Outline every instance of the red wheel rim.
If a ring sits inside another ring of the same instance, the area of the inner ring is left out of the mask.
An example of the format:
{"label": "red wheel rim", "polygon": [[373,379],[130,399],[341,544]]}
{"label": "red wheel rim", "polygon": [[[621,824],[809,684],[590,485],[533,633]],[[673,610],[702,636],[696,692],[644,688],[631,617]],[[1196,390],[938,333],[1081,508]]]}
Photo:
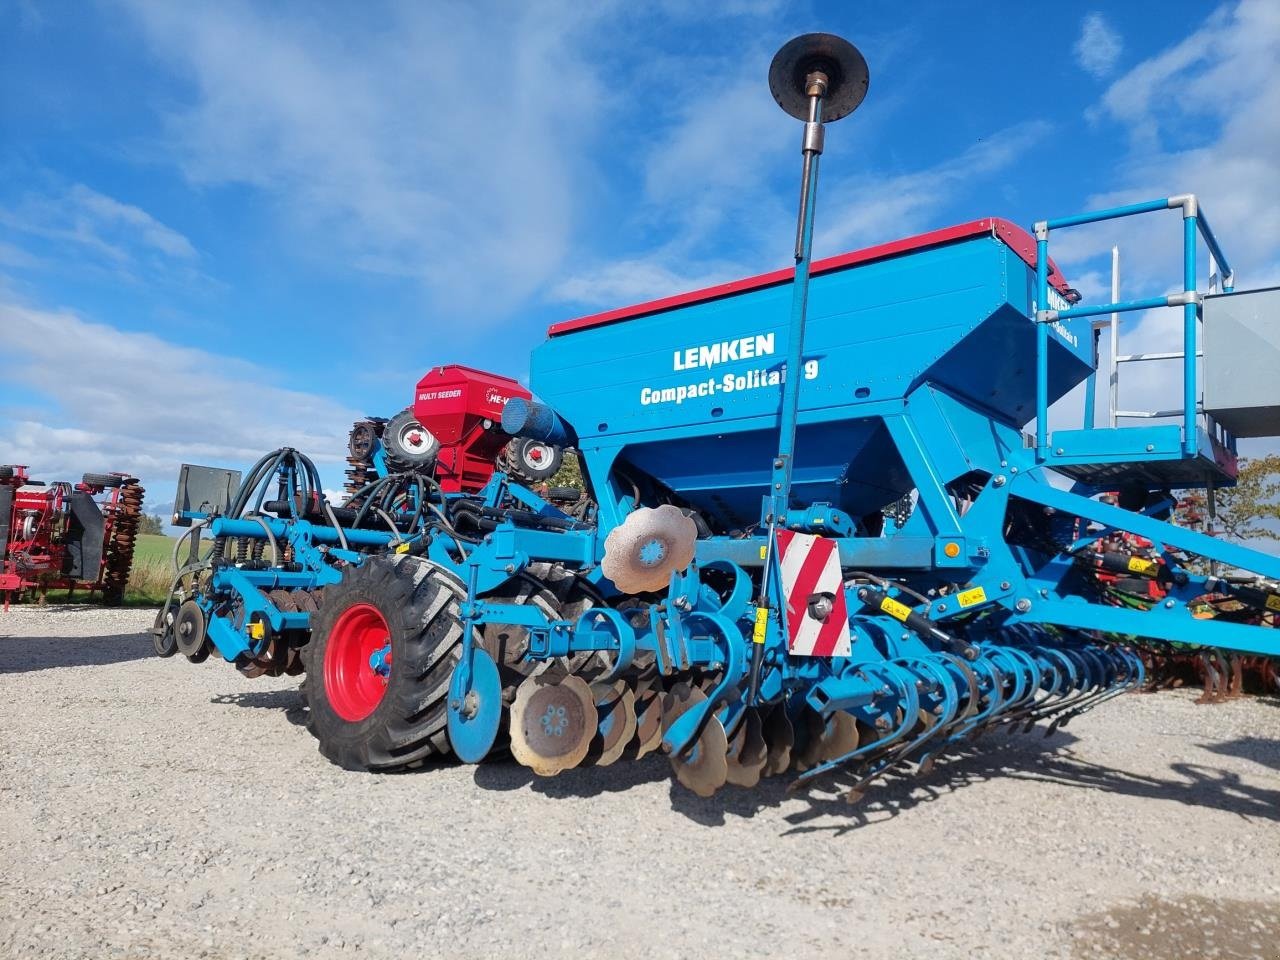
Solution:
{"label": "red wheel rim", "polygon": [[373,713],[385,694],[387,678],[375,671],[370,662],[371,657],[390,643],[388,624],[380,611],[370,603],[360,603],[350,607],[339,616],[330,633],[325,652],[323,667],[325,691],[331,707],[341,718],[350,722],[361,721]]}

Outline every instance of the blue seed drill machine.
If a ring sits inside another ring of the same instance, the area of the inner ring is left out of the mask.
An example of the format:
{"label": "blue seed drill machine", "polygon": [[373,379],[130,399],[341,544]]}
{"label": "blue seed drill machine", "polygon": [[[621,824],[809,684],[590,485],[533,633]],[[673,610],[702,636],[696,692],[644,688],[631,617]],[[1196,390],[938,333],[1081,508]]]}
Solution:
{"label": "blue seed drill machine", "polygon": [[[427,375],[409,411],[353,430],[352,453],[360,475],[344,505],[328,505],[311,461],[288,447],[262,458],[238,486],[229,472],[184,467],[178,521],[189,524],[172,596],[155,625],[156,652],[202,660],[215,651],[248,675],[304,672],[310,727],[327,758],[351,769],[397,770],[451,754],[470,764],[503,750],[541,776],[663,749],[681,783],[701,795],[793,770],[797,788],[840,768],[852,799],[884,771],[928,767],[937,755],[996,726],[1052,728],[1143,681],[1143,664],[1125,638],[1277,655],[1280,559],[1170,524],[1171,489],[1228,487],[1235,477],[1235,438],[1280,433],[1280,406],[1270,379],[1280,291],[1234,292],[1229,262],[1191,194],[1037,223],[1033,236],[1004,220],[986,219],[817,262],[809,259],[824,125],[853,112],[868,91],[868,67],[852,44],[813,33],[785,44],[769,71],[774,99],[803,123],[804,174],[793,269],[556,325],[532,357],[531,397],[452,381],[449,367]],[[1171,210],[1181,216],[1185,253],[1183,293],[1085,307],[1050,260],[1050,239],[1069,226]],[[1169,306],[1183,310],[1179,422],[1135,427],[1093,425],[1094,316]],[[472,486],[443,487],[436,465],[478,437],[502,454]],[[532,469],[574,449],[583,470],[581,490],[550,489],[511,458],[509,441]],[[1089,386],[1084,428],[1049,430],[1047,408],[1083,382]],[[1159,583],[1149,603],[1118,604],[1109,585],[1117,576]],[[1198,292],[1201,242],[1223,278],[1221,292]],[[440,411],[471,411],[469,433],[431,428]],[[1204,618],[1203,600],[1226,596],[1243,615]],[[1148,550],[1101,548],[1149,541]]]}

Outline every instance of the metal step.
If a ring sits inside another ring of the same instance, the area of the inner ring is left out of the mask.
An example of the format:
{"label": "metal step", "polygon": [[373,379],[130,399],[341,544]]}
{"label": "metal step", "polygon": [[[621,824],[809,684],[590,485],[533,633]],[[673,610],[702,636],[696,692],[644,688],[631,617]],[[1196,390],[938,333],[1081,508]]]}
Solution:
{"label": "metal step", "polygon": [[1189,457],[1183,452],[1181,426],[1167,424],[1154,426],[1054,431],[1047,464],[1054,470],[1070,478],[1100,489],[1128,486],[1169,487],[1176,488],[1233,485],[1237,472],[1237,457],[1230,449],[1203,429],[1197,430],[1197,454]]}

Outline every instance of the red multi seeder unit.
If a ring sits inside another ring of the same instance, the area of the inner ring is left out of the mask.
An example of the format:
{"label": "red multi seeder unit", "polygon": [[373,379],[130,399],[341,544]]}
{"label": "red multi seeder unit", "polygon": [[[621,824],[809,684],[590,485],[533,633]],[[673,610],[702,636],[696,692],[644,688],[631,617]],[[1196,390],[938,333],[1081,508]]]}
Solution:
{"label": "red multi seeder unit", "polygon": [[434,479],[443,493],[474,493],[484,488],[497,468],[531,485],[545,483],[559,470],[563,455],[560,447],[531,438],[513,438],[501,429],[502,411],[509,400],[531,401],[531,392],[512,378],[457,364],[433,367],[417,383],[412,404],[390,419],[370,418],[355,423],[350,435],[347,480],[347,493],[354,494],[379,475],[434,465]]}

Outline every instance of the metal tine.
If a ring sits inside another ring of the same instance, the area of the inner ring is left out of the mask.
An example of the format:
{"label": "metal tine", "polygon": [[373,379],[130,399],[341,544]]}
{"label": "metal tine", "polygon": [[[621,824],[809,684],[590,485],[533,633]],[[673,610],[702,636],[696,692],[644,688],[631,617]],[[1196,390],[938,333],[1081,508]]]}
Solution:
{"label": "metal tine", "polygon": [[[1034,672],[1032,688],[1029,695],[1017,708],[1010,711],[1005,718],[1009,724],[1009,733],[1026,732],[1034,724],[1034,720],[1043,710],[1052,709],[1060,698],[1068,695],[1067,691],[1074,685],[1074,673],[1069,670],[1066,677],[1058,669],[1052,657],[1046,655],[1046,648],[1035,645],[1028,649],[1010,649],[1013,656],[1020,656],[1029,662]],[[1031,718],[1029,723],[1024,722]]]}
{"label": "metal tine", "polygon": [[[1074,659],[1080,667],[1080,675],[1076,681],[1076,691],[1073,695],[1067,696],[1057,703],[1047,706],[1036,713],[1036,720],[1052,717],[1070,708],[1086,699],[1101,682],[1101,665],[1091,654],[1091,652],[1083,648],[1060,648],[1063,655]],[[1056,728],[1051,728],[1046,732],[1047,736]]]}
{"label": "metal tine", "polygon": [[1026,721],[1023,732],[1030,732],[1039,718],[1040,711],[1068,695],[1070,690],[1074,689],[1078,675],[1074,668],[1071,659],[1060,650],[1050,647],[1041,647],[1038,652],[1049,661],[1058,661],[1053,667],[1057,680],[1051,693],[1035,706],[1024,714]]}
{"label": "metal tine", "polygon": [[1007,647],[997,646],[992,649],[992,658],[1001,666],[1003,675],[1012,684],[1012,691],[1006,699],[1005,707],[1006,711],[1015,707],[1022,702],[1027,693],[1027,683],[1021,669],[1023,665],[1009,654]]}
{"label": "metal tine", "polygon": [[[931,727],[921,736],[908,741],[873,764],[845,794],[846,801],[852,803],[860,799],[867,785],[880,776],[887,772],[924,744],[944,732],[946,728],[941,722]],[[928,671],[939,670],[943,685],[946,685],[947,675],[944,669],[939,665],[922,658],[915,658]],[[951,708],[953,714],[958,701],[957,696]]]}
{"label": "metal tine", "polygon": [[886,668],[887,677],[876,677],[899,690],[901,697],[898,709],[902,710],[902,718],[895,729],[885,736],[801,773],[787,788],[788,793],[794,792],[817,777],[858,759],[874,754],[878,757],[909,732],[915,724],[919,708],[919,696],[915,686],[917,678],[914,673],[898,665],[896,661],[887,661],[881,664],[864,667],[864,671],[875,675],[880,668]]}
{"label": "metal tine", "polygon": [[1040,683],[1036,693],[1028,704],[1009,713],[1007,717],[1009,733],[1026,732],[1031,725],[1022,728],[1022,720],[1063,694],[1067,678],[1050,656],[1048,649],[1036,647],[1028,655],[1035,661],[1040,677]]}
{"label": "metal tine", "polygon": [[931,672],[937,679],[936,687],[943,692],[942,708],[943,714],[938,720],[939,725],[951,723],[958,717],[962,697],[955,677],[949,670],[947,664],[939,653],[931,657],[911,658],[927,672]]}
{"label": "metal tine", "polygon": [[[1115,680],[1109,688],[1085,703],[1080,704],[1065,713],[1056,726],[1064,726],[1072,719],[1106,701],[1129,691],[1141,683],[1144,673],[1139,662],[1137,671],[1125,671],[1126,675],[1124,682],[1120,682],[1119,675],[1121,671],[1117,670]],[[1130,663],[1120,650],[1110,649],[1106,653],[1125,666],[1130,666]]]}
{"label": "metal tine", "polygon": [[1003,697],[1004,680],[1003,673],[993,659],[986,654],[972,663],[975,668],[979,667],[986,672],[990,683],[990,688],[987,694],[989,705],[985,711],[981,711],[974,719],[973,729],[966,735],[972,741],[989,725],[995,723],[1005,704]]}
{"label": "metal tine", "polygon": [[1028,682],[1026,691],[1023,698],[1015,707],[1021,708],[1033,702],[1036,696],[1043,686],[1044,678],[1044,672],[1039,662],[1025,650],[1019,647],[1010,647],[1006,650],[1017,660],[1021,660],[1026,669]]}
{"label": "metal tine", "polygon": [[959,715],[949,730],[943,743],[937,746],[920,758],[919,766],[920,772],[927,772],[932,766],[934,761],[947,744],[956,742],[974,728],[974,717],[978,714],[979,688],[977,676],[966,661],[954,654],[941,654],[943,658],[962,675],[965,681],[965,700],[964,713]]}
{"label": "metal tine", "polygon": [[1074,715],[1077,715],[1103,699],[1108,699],[1113,687],[1106,669],[1107,663],[1104,650],[1095,646],[1083,648],[1082,653],[1096,665],[1095,683],[1086,693],[1071,704],[1069,708],[1057,710],[1054,719],[1046,731],[1046,736],[1051,735]]}
{"label": "metal tine", "polygon": [[1121,653],[1129,663],[1132,671],[1136,676],[1133,686],[1140,687],[1145,684],[1147,679],[1146,672],[1146,664],[1140,655],[1130,647],[1123,646],[1118,648]]}
{"label": "metal tine", "polygon": [[967,691],[967,701],[965,705],[965,718],[971,717],[978,712],[978,701],[980,696],[978,680],[976,675],[968,662],[958,655],[949,653],[942,653],[941,655],[964,678]]}

